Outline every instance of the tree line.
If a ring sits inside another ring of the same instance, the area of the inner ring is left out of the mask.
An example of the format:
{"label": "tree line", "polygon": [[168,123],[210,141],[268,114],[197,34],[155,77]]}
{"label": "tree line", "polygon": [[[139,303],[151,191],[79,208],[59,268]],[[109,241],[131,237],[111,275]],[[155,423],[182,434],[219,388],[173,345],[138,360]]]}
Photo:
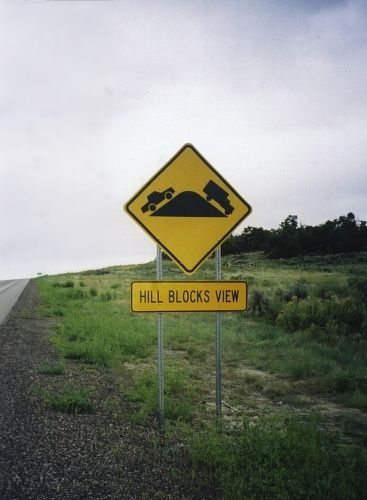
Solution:
{"label": "tree line", "polygon": [[277,229],[265,229],[261,227],[245,227],[240,235],[229,237],[222,245],[222,255],[235,254],[252,251],[262,251],[271,258],[283,258],[307,255],[319,255],[363,251],[367,251],[367,226],[366,221],[357,220],[354,214],[350,212],[345,216],[341,216],[337,219],[329,220],[322,224],[315,226],[310,226],[299,224],[297,215],[290,215],[281,223]]}

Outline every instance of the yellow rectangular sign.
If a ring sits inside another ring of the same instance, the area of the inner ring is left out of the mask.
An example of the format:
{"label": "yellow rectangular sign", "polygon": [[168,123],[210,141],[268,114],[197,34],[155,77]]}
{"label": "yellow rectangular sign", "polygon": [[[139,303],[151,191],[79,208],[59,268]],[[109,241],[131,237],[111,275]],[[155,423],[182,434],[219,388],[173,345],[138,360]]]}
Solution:
{"label": "yellow rectangular sign", "polygon": [[210,312],[243,311],[247,309],[247,283],[242,281],[139,281],[131,283],[131,308],[133,312]]}

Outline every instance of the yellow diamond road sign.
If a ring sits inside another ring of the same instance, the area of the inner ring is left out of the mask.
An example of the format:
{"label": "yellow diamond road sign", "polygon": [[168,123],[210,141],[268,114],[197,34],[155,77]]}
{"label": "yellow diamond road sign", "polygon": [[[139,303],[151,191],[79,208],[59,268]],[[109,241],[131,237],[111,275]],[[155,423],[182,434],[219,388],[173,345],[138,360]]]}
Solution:
{"label": "yellow diamond road sign", "polygon": [[185,144],[169,162],[165,165],[126,203],[125,208],[128,213],[179,266],[188,274],[193,273],[220,244],[230,235],[233,230],[251,211],[251,207],[226,181],[191,144]]}

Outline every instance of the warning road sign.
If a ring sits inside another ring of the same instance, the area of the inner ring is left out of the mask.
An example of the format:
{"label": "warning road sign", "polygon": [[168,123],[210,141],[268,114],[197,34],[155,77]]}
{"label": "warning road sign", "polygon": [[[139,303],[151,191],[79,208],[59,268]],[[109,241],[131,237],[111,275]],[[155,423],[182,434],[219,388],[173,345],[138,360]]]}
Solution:
{"label": "warning road sign", "polygon": [[236,311],[244,311],[247,307],[247,282],[236,281],[140,281],[131,283],[131,308],[133,312],[213,312]]}
{"label": "warning road sign", "polygon": [[161,169],[126,203],[125,208],[128,213],[187,274],[193,273],[206,258],[230,235],[233,230],[251,211],[251,207],[223,178],[192,145],[187,144]]}

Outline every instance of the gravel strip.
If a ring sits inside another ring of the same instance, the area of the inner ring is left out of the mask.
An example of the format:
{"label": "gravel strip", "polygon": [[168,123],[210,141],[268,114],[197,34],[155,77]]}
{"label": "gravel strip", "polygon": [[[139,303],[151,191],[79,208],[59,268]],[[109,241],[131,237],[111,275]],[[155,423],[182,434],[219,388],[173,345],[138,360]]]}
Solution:
{"label": "gravel strip", "polygon": [[[8,318],[0,327],[0,500],[21,499],[31,500],[84,499],[196,499],[215,498],[213,492],[205,491],[190,481],[189,476],[185,471],[189,465],[184,453],[159,445],[158,435],[153,425],[144,428],[132,424],[121,416],[129,411],[129,403],[123,401],[115,387],[113,377],[108,372],[92,369],[76,363],[67,362],[63,375],[53,376],[40,373],[39,368],[43,363],[57,363],[57,356],[49,341],[50,320],[38,317],[39,300],[36,283],[31,280]],[[66,387],[91,389],[91,398],[96,410],[93,414],[67,414],[50,410],[39,395],[43,390],[60,391]]]}

